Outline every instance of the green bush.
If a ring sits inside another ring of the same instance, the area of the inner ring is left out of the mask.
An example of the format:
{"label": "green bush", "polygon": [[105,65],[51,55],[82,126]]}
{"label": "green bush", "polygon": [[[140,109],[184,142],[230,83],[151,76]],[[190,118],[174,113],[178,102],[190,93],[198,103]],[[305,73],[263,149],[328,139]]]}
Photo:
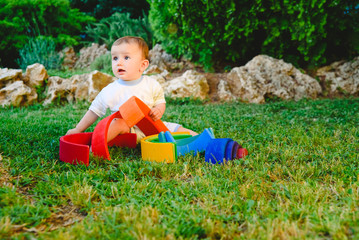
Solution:
{"label": "green bush", "polygon": [[30,39],[23,48],[19,50],[20,58],[16,61],[22,69],[26,69],[27,66],[36,63],[40,63],[45,66],[46,69],[60,69],[62,60],[60,54],[56,50],[56,45],[54,40],[50,37],[38,36],[40,37]]}
{"label": "green bush", "polygon": [[91,39],[93,41],[100,44],[106,44],[109,48],[115,40],[120,37],[131,35],[132,36],[139,36],[143,38],[148,44],[150,47],[152,44],[152,31],[150,25],[148,21],[148,17],[146,15],[144,18],[134,19],[131,18],[129,13],[115,13],[110,17],[102,19],[98,23],[94,23],[86,27],[86,33]]}
{"label": "green bush", "polygon": [[71,9],[68,0],[2,0],[0,3],[0,48],[1,64],[10,67],[15,67],[15,61],[19,56],[18,50],[22,48],[27,42],[31,38],[41,35],[53,37],[57,46],[60,48],[66,45],[77,45],[81,39],[80,34],[83,27],[94,20],[93,18],[84,14],[75,9]]}
{"label": "green bush", "polygon": [[111,75],[113,75],[112,70],[111,57],[111,53],[106,53],[108,54],[102,55],[98,57],[91,63],[90,67],[92,71],[96,70],[107,73]]}
{"label": "green bush", "polygon": [[359,53],[359,43],[358,39],[359,27],[358,0],[353,1],[343,0],[295,0],[291,1],[285,0],[278,1],[272,0],[267,1],[259,0],[252,1],[246,0],[204,0],[200,1],[192,0],[150,0],[151,7],[149,14],[149,19],[153,29],[155,38],[159,41],[168,52],[176,56],[184,56],[203,65],[209,70],[220,63],[239,64],[245,63],[258,54],[267,54],[276,58],[280,58],[302,67],[314,66],[343,58],[349,58]]}
{"label": "green bush", "polygon": [[148,14],[149,8],[149,3],[145,0],[70,0],[71,7],[75,8],[80,9],[80,11],[84,12],[99,19],[105,18],[110,16],[116,12],[125,13],[130,13],[132,17],[137,18],[143,16],[143,13]]}

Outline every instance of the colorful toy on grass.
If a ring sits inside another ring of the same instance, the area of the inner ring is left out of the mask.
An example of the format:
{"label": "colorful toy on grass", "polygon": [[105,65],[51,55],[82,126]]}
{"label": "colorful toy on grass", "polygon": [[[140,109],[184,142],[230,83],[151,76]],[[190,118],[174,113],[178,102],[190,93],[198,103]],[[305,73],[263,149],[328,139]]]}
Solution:
{"label": "colorful toy on grass", "polygon": [[80,163],[88,166],[89,162],[89,155],[90,147],[91,145],[93,155],[105,159],[110,160],[110,154],[109,156],[108,146],[117,145],[115,146],[135,148],[136,147],[137,139],[136,134],[132,133],[124,134],[118,136],[107,144],[107,134],[111,121],[115,118],[123,118],[129,127],[138,126],[146,136],[154,134],[157,134],[162,131],[168,131],[168,129],[161,120],[153,121],[148,115],[150,108],[139,99],[136,97],[132,97],[120,107],[118,112],[116,112],[100,121],[96,126],[93,133],[81,133],[68,135],[60,137],[60,144],[59,157],[61,161],[67,162],[72,164],[76,164]]}
{"label": "colorful toy on grass", "polygon": [[200,134],[196,136],[192,136],[188,133],[178,133],[162,132],[157,135],[149,136],[141,140],[141,152],[143,160],[151,161],[172,163],[176,160],[178,156],[182,156],[189,153],[195,155],[200,152],[205,152],[205,161],[213,164],[222,163],[226,160],[232,160],[238,158],[242,158],[248,154],[248,151],[236,142],[229,138],[224,138],[216,139],[211,128],[206,129]]}
{"label": "colorful toy on grass", "polygon": [[136,97],[132,97],[122,105],[118,111],[100,121],[96,126],[93,133],[80,133],[63,136],[60,139],[60,145],[59,156],[61,161],[67,162],[73,164],[82,164],[89,165],[89,154],[91,145],[93,155],[110,161],[108,146],[116,146],[134,148],[136,147],[137,137],[134,133],[121,134],[107,144],[107,134],[109,126],[114,118],[123,118],[129,127],[138,126],[147,137],[141,140],[141,146],[142,158],[145,160],[161,162],[174,162],[178,156],[184,155],[191,152],[194,154],[205,151],[205,156],[206,162],[217,163],[222,163],[224,159],[229,160],[243,157],[248,154],[246,149],[241,148],[239,144],[230,139],[225,140],[215,139],[211,129],[206,129],[200,134],[193,137],[188,133],[170,133],[161,120],[153,121],[148,115],[150,108]]}

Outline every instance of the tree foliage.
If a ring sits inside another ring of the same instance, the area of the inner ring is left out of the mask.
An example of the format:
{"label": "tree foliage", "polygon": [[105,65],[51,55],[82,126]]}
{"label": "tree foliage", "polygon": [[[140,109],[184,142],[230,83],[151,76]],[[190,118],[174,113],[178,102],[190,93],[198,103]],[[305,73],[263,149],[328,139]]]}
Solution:
{"label": "tree foliage", "polygon": [[359,52],[359,27],[358,0],[265,0],[200,0],[149,0],[151,7],[149,15],[150,22],[154,30],[155,37],[167,51],[176,56],[184,55],[188,58],[205,65],[209,70],[221,62],[227,62],[231,64],[243,64],[258,54],[267,54],[273,57],[280,58],[302,67],[315,66],[339,59],[351,57]]}
{"label": "tree foliage", "polygon": [[71,6],[74,8],[80,9],[81,11],[86,13],[99,19],[106,18],[117,12],[122,13],[130,13],[132,18],[136,18],[141,17],[145,14],[148,14],[149,8],[149,3],[145,0],[70,0]]}
{"label": "tree foliage", "polygon": [[55,42],[57,46],[72,45],[78,44],[82,28],[95,19],[82,13],[77,9],[70,8],[69,0],[0,0],[0,48],[1,60],[0,64],[10,67],[15,65],[15,60],[19,57],[18,52],[27,42],[31,38],[41,35],[46,36],[51,36]]}

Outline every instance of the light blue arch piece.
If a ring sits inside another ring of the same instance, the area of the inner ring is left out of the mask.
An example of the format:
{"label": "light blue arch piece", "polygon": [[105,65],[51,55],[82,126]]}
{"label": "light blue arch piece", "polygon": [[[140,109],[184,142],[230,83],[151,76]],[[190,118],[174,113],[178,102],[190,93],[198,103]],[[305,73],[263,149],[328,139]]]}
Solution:
{"label": "light blue arch piece", "polygon": [[196,155],[197,153],[205,151],[208,144],[212,139],[215,139],[213,132],[211,128],[206,128],[201,134],[191,137],[175,140],[172,135],[168,132],[165,133],[167,143],[168,142],[174,142],[177,148],[177,154],[178,156],[182,156],[188,153],[193,152],[193,155]]}

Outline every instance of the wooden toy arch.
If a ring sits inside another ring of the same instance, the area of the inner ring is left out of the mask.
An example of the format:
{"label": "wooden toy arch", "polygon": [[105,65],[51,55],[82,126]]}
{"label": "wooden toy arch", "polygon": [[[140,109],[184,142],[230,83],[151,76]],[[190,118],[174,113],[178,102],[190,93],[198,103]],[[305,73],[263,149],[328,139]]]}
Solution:
{"label": "wooden toy arch", "polygon": [[133,96],[120,107],[119,111],[103,119],[97,124],[93,133],[81,133],[68,135],[60,137],[60,144],[59,157],[61,161],[67,162],[72,164],[76,164],[80,163],[88,166],[89,162],[89,151],[91,145],[93,154],[104,159],[110,160],[110,157],[108,147],[113,145],[131,147],[136,147],[137,142],[137,138],[136,134],[131,133],[119,135],[115,139],[108,143],[107,142],[107,135],[109,126],[114,118],[123,118],[130,128],[137,125],[146,136],[154,134],[157,134],[162,131],[169,131],[168,129],[161,120],[153,121],[148,115],[150,108],[137,97]]}

